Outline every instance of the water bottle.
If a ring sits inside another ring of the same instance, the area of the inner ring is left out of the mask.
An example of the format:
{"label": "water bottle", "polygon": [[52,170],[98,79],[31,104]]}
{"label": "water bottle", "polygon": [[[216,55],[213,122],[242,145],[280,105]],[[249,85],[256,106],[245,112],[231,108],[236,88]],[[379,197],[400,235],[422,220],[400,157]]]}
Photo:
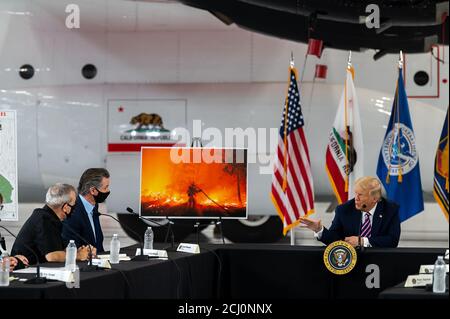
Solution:
{"label": "water bottle", "polygon": [[1,255],[0,260],[0,286],[9,286],[9,277],[10,265],[10,261],[9,256],[7,252],[3,252]]}
{"label": "water bottle", "polygon": [[153,249],[153,245],[154,235],[152,228],[153,227],[148,227],[146,231],[145,230],[144,241],[144,249]]}
{"label": "water bottle", "polygon": [[73,272],[73,281],[70,281],[66,282],[66,287],[69,288],[80,288],[80,270],[78,266],[75,266],[75,270]]}
{"label": "water bottle", "polygon": [[118,264],[119,262],[120,243],[119,239],[117,234],[113,234],[113,235],[110,246],[110,263],[113,264]]}
{"label": "water bottle", "polygon": [[438,258],[434,265],[433,280],[433,293],[445,293],[446,289],[446,285],[445,281],[446,275],[446,265],[444,259],[443,261],[443,256],[438,256]]}
{"label": "water bottle", "polygon": [[76,267],[77,247],[74,241],[75,240],[70,240],[68,245],[66,249],[66,255],[65,264],[65,268],[71,271],[73,271],[77,268]]}

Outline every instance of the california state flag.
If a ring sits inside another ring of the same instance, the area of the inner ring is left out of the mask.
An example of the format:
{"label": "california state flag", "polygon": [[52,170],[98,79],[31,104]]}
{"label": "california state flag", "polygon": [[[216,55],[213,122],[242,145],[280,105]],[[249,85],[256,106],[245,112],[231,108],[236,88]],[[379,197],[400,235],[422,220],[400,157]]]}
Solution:
{"label": "california state flag", "polygon": [[356,179],[363,176],[363,144],[361,124],[357,98],[353,81],[354,71],[352,67],[348,67],[346,74],[346,81],[332,129],[329,136],[329,140],[326,153],[326,168],[330,182],[338,201],[341,204],[354,197],[354,183]]}

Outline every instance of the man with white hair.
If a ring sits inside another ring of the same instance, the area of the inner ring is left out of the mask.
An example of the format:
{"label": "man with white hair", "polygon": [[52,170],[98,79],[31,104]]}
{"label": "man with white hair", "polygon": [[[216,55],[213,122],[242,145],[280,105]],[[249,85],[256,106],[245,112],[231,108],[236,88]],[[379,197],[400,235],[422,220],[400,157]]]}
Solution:
{"label": "man with white hair", "polygon": [[382,197],[382,187],[380,181],[374,177],[361,177],[355,183],[355,198],[350,200],[336,208],[334,219],[330,228],[328,229],[322,226],[321,220],[314,220],[307,218],[301,218],[301,222],[308,228],[315,232],[315,237],[327,245],[338,240],[343,240],[355,247],[361,246],[368,247],[397,247],[400,236],[399,206],[396,204]]}
{"label": "man with white hair", "polygon": [[[66,255],[62,237],[61,235],[62,229],[62,221],[69,217],[75,205],[76,199],[76,190],[72,185],[58,183],[49,188],[46,195],[46,205],[42,208],[37,208],[23,225],[14,243],[12,250],[12,254],[24,255],[28,260],[30,264],[36,264],[36,260],[35,253],[38,257],[40,263],[47,262],[64,262]],[[88,247],[83,246],[77,250],[77,260],[87,260],[89,252]]]}

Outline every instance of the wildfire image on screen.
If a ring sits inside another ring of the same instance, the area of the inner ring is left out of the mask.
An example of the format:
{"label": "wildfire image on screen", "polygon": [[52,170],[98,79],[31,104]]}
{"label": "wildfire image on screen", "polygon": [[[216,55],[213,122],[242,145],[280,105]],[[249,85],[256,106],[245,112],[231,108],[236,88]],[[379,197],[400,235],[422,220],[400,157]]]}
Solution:
{"label": "wildfire image on screen", "polygon": [[157,217],[205,218],[247,218],[247,154],[245,149],[169,148],[150,148],[142,148],[141,155],[141,188],[140,207],[142,216]]}

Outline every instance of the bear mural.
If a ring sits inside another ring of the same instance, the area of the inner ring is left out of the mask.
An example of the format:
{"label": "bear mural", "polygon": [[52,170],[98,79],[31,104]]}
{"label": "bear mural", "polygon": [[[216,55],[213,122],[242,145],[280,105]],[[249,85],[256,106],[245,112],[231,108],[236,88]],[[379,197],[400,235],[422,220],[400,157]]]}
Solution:
{"label": "bear mural", "polygon": [[136,131],[146,130],[154,128],[159,128],[160,130],[164,130],[162,117],[155,113],[147,114],[149,113],[140,113],[139,115],[135,116],[131,119],[130,124],[134,125],[138,125],[136,129]]}

